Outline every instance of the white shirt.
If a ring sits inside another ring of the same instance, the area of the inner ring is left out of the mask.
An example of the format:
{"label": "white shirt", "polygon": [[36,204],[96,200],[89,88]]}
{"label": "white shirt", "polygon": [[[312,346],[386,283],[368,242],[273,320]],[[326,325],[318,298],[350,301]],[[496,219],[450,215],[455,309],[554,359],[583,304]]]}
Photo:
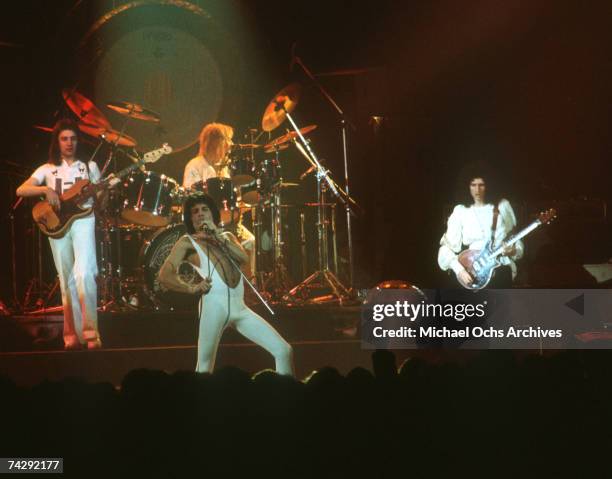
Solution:
{"label": "white shirt", "polygon": [[217,177],[230,178],[229,170],[226,166],[222,169],[219,175],[217,175],[216,171],[210,163],[202,156],[197,156],[190,160],[184,168],[183,187],[187,188],[191,188],[192,185],[200,181],[205,182],[207,179]]}
{"label": "white shirt", "polygon": [[[96,163],[92,161],[89,162],[89,175],[86,164],[82,161],[76,160],[70,165],[63,159],[62,164],[58,166],[47,162],[35,170],[31,176],[35,181],[37,186],[44,185],[54,189],[59,196],[68,190],[74,185],[76,181],[83,179],[89,179],[92,183],[96,183],[101,179],[101,174]],[[88,208],[93,205],[94,199],[90,198],[81,205]]]}
{"label": "white shirt", "polygon": [[[446,233],[441,237],[438,258],[438,263],[441,269],[446,270],[451,269],[458,274],[463,268],[457,258],[459,253],[466,247],[470,249],[482,249],[491,236],[491,230],[493,219],[493,204],[487,204],[482,206],[471,206],[457,205],[448,220]],[[516,226],[516,218],[510,203],[503,198],[498,205],[499,212],[495,234],[495,247],[499,247]],[[514,256],[500,256],[500,262],[511,267],[513,279],[516,275],[516,267],[515,260],[523,256],[524,247],[522,241],[515,242],[516,252]]]}

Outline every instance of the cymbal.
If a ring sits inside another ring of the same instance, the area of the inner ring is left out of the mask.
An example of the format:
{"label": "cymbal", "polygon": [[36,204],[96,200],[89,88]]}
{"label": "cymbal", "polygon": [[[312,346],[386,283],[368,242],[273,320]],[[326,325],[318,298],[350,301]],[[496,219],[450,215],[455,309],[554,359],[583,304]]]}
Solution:
{"label": "cymbal", "polygon": [[267,106],[262,119],[262,129],[265,131],[272,131],[285,121],[287,112],[290,113],[294,110],[298,103],[301,92],[301,85],[298,83],[292,83],[277,93]]}
{"label": "cymbal", "polygon": [[272,146],[267,147],[264,147],[264,152],[267,153],[273,153],[277,151],[281,151],[288,148],[290,144],[286,143],[283,143],[285,144],[280,144]]}
{"label": "cymbal", "polygon": [[51,132],[54,130],[52,129],[54,128],[40,125],[33,125],[33,128],[40,130],[44,132]]}
{"label": "cymbal", "polygon": [[[264,148],[272,148],[272,149],[276,146],[281,145],[298,137],[297,133],[294,131],[288,133],[277,138],[271,142],[265,145]],[[305,127],[304,127],[299,130],[302,135],[307,134],[317,128],[317,125],[310,125]]]}
{"label": "cymbal", "polygon": [[259,148],[263,145],[255,144],[233,144],[232,147],[232,149],[250,149]]}
{"label": "cymbal", "polygon": [[135,147],[137,143],[135,139],[125,134],[121,134],[117,131],[110,128],[105,128],[87,124],[81,123],[77,125],[81,131],[86,134],[95,137],[99,137],[103,134],[105,140],[110,143],[116,143],[117,145],[129,147]]}
{"label": "cymbal", "polygon": [[156,123],[160,122],[160,115],[138,104],[130,102],[119,101],[115,102],[111,102],[106,104],[108,108],[113,110],[122,115],[137,119]]}
{"label": "cymbal", "polygon": [[[53,127],[49,127],[41,125],[33,125],[33,129],[34,128],[47,133],[51,133],[53,131]],[[89,145],[95,146],[95,144],[91,141],[85,138],[81,138],[78,140]]]}
{"label": "cymbal", "polygon": [[103,127],[107,129],[111,129],[111,125],[102,112],[86,97],[75,90],[63,89],[62,95],[68,107],[72,110],[82,123]]}
{"label": "cymbal", "polygon": [[279,188],[294,187],[299,186],[299,184],[298,183],[288,182],[282,182],[275,186],[281,187]]}

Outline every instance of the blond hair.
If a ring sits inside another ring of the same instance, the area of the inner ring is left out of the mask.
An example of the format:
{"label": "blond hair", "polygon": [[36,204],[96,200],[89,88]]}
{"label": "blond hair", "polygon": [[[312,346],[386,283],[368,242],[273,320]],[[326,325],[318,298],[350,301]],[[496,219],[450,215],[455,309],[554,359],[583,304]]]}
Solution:
{"label": "blond hair", "polygon": [[224,140],[231,141],[234,132],[232,127],[221,123],[209,123],[202,128],[199,138],[200,144],[199,151],[199,155],[209,159],[219,159],[217,153],[222,141]]}

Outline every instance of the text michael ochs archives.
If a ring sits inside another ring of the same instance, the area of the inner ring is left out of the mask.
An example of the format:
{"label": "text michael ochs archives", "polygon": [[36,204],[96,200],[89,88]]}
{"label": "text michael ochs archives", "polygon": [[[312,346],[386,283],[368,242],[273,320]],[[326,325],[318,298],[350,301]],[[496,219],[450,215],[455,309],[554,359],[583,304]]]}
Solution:
{"label": "text michael ochs archives", "polygon": [[479,338],[514,338],[519,339],[532,338],[560,338],[564,335],[562,329],[546,329],[539,326],[522,326],[508,325],[504,327],[488,324],[487,318],[488,314],[486,300],[479,303],[468,303],[429,304],[424,301],[416,303],[406,300],[402,301],[398,300],[391,303],[378,303],[370,304],[368,308],[370,319],[370,334],[374,339],[403,338],[419,340],[454,338],[474,339]]}

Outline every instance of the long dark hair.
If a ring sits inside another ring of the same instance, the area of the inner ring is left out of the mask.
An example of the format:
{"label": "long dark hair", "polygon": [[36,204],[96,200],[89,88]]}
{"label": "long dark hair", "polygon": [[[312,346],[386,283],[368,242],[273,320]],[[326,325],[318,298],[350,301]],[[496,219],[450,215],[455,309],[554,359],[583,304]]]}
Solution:
{"label": "long dark hair", "polygon": [[199,193],[194,193],[188,196],[183,205],[183,221],[186,227],[188,234],[192,234],[196,232],[192,221],[191,209],[196,205],[201,203],[207,205],[211,212],[215,225],[220,224],[220,212],[212,197],[206,194],[197,192]]}
{"label": "long dark hair", "polygon": [[66,118],[57,121],[52,131],[48,155],[48,163],[56,165],[61,165],[61,157],[59,145],[59,136],[62,131],[67,130],[73,131],[77,138],[77,147],[78,149],[79,135],[79,130],[77,124],[73,120]]}
{"label": "long dark hair", "polygon": [[500,186],[499,182],[491,168],[485,162],[475,162],[467,165],[463,168],[459,176],[456,188],[456,198],[458,203],[468,207],[474,203],[474,201],[470,193],[470,185],[471,181],[477,178],[483,179],[485,183],[485,203],[489,204],[498,205],[503,198],[500,190]]}

